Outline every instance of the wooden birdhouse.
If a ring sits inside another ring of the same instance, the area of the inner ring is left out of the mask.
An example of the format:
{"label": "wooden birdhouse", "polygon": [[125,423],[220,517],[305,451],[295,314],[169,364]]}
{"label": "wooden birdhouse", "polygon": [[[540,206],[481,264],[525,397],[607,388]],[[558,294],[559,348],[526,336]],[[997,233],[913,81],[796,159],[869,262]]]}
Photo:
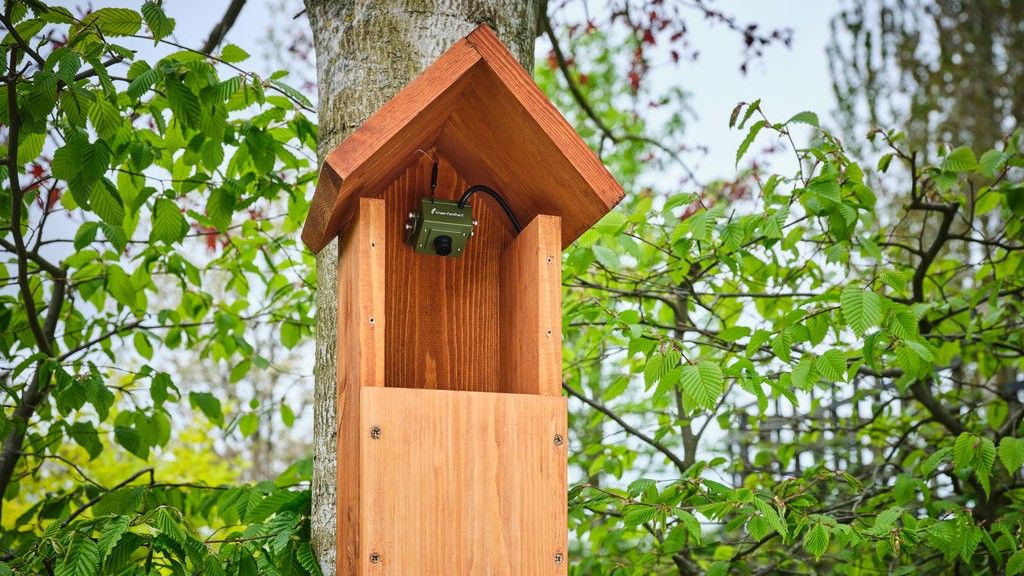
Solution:
{"label": "wooden birdhouse", "polygon": [[610,210],[624,195],[618,184],[488,27],[481,26],[448,50],[326,157],[302,239],[315,252],[339,237],[338,300],[337,574],[358,576],[550,575],[567,574],[567,406],[561,394],[561,251]]}

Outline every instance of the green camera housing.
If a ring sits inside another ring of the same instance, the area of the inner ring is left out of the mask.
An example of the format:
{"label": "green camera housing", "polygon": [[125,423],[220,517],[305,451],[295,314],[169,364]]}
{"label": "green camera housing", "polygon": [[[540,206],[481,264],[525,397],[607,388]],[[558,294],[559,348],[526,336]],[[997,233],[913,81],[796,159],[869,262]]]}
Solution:
{"label": "green camera housing", "polygon": [[415,252],[456,258],[462,254],[469,239],[473,234],[475,222],[472,215],[472,206],[467,203],[465,207],[460,207],[457,202],[423,197],[420,201],[419,211],[410,212],[405,228],[405,241],[414,248]]}

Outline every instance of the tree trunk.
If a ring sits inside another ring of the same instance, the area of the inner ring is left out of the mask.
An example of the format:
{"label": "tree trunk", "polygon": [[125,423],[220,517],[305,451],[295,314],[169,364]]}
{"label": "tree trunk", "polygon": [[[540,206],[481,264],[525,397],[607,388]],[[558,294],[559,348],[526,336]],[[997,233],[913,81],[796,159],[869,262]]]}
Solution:
{"label": "tree trunk", "polygon": [[[482,23],[488,24],[528,70],[532,69],[538,12],[545,7],[546,0],[305,0],[315,45],[319,94],[319,127],[318,154],[322,163],[323,157],[397,92],[454,43]],[[335,574],[336,384],[337,240],[322,249],[317,258],[317,322],[314,407],[314,463],[312,493],[312,544],[325,574]]]}

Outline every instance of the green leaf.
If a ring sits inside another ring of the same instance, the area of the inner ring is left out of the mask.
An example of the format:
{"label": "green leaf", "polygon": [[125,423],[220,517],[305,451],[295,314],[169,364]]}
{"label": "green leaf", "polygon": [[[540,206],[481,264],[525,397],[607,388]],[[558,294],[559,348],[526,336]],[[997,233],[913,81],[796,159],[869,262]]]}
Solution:
{"label": "green leaf", "polygon": [[736,154],[735,165],[737,166],[753,142],[760,130],[767,126],[767,121],[761,120],[752,125],[747,135],[741,143]]}
{"label": "green leaf", "polygon": [[236,63],[241,62],[249,58],[249,55],[246,51],[234,44],[229,44],[224,47],[220,56],[221,60],[228,63]]}
{"label": "green leaf", "polygon": [[833,349],[825,352],[814,360],[814,369],[823,377],[834,382],[844,381],[847,366],[845,354],[839,350]]}
{"label": "green leaf", "polygon": [[632,498],[636,498],[648,490],[656,487],[656,481],[644,478],[640,478],[630,483],[627,488],[627,492]]}
{"label": "green leaf", "polygon": [[840,299],[842,312],[849,325],[858,336],[862,336],[867,330],[878,325],[882,318],[881,298],[873,292],[851,285],[842,290]]}
{"label": "green leaf", "polygon": [[296,551],[296,558],[301,566],[312,576],[323,576],[318,562],[313,552],[309,542],[302,542]]}
{"label": "green leaf", "polygon": [[231,370],[229,374],[229,381],[233,383],[237,382],[243,378],[250,370],[252,362],[248,359],[244,359],[235,365]]}
{"label": "green leaf", "polygon": [[127,530],[131,523],[131,518],[128,516],[117,516],[105,524],[98,542],[99,553],[101,558],[105,558],[114,548]]}
{"label": "green leaf", "polygon": [[635,527],[653,520],[657,514],[657,507],[646,505],[634,505],[632,506],[627,506],[623,515],[623,521],[626,526],[631,527]]}
{"label": "green leaf", "polygon": [[255,433],[259,425],[259,417],[257,413],[253,412],[248,412],[239,419],[239,430],[244,437],[248,437]]}
{"label": "green leaf", "polygon": [[123,226],[125,213],[122,201],[115,188],[106,179],[102,179],[94,184],[89,199],[89,207],[106,223],[112,226]]}
{"label": "green leaf", "polygon": [[133,307],[136,301],[136,291],[129,276],[119,265],[113,264],[106,269],[106,286],[107,290],[114,298],[119,303],[129,308]]}
{"label": "green leaf", "polygon": [[611,270],[617,270],[620,266],[619,256],[612,250],[600,244],[596,244],[591,247],[595,258],[602,266]]}
{"label": "green leaf", "polygon": [[1005,572],[1007,576],[1015,576],[1024,573],[1024,550],[1018,550],[1010,556],[1007,562]]}
{"label": "green leaf", "polygon": [[90,121],[93,125],[98,135],[103,138],[110,138],[121,124],[122,120],[118,111],[115,107],[108,99],[98,96],[90,107],[88,115]]}
{"label": "green leaf", "polygon": [[292,349],[298,344],[300,337],[300,325],[294,322],[286,321],[281,323],[280,328],[280,339],[282,344],[288,349]]}
{"label": "green leaf", "polygon": [[223,420],[224,418],[220,402],[213,394],[206,392],[189,392],[190,405],[194,408],[198,408],[207,418],[210,422],[219,426],[223,426]]}
{"label": "green leaf", "polygon": [[974,435],[967,432],[964,432],[959,435],[954,444],[953,452],[956,468],[961,470],[968,468],[972,465],[974,458],[974,449],[973,445],[976,438]]}
{"label": "green leaf", "polygon": [[74,246],[76,251],[80,251],[95,241],[99,227],[99,223],[92,221],[85,221],[76,232],[74,239]]}
{"label": "green leaf", "polygon": [[201,106],[198,97],[184,84],[175,78],[166,78],[164,82],[167,100],[174,114],[182,124],[189,127],[193,127],[198,125],[201,117]]}
{"label": "green leaf", "polygon": [[293,410],[286,403],[282,402],[279,408],[280,415],[282,422],[287,428],[291,428],[295,421],[295,416]]}
{"label": "green leaf", "polygon": [[153,85],[161,79],[162,75],[158,69],[151,68],[141,73],[131,81],[125,92],[133,100],[137,100],[143,96]]}
{"label": "green leaf", "polygon": [[1020,468],[1024,465],[1024,439],[1020,439],[1007,436],[1001,439],[998,450],[999,457],[1003,465],[1013,476],[1020,472]]}
{"label": "green leaf", "polygon": [[977,162],[973,152],[969,147],[963,146],[955,149],[947,155],[943,162],[942,167],[943,171],[960,172],[964,172],[974,170],[977,166]]}
{"label": "green leaf", "polygon": [[699,543],[702,538],[702,530],[699,520],[691,513],[682,509],[676,509],[676,516],[685,526],[690,535],[695,542]]}
{"label": "green leaf", "polygon": [[139,13],[129,9],[119,8],[102,8],[89,14],[82,19],[82,24],[86,27],[95,27],[102,34],[106,36],[125,36],[135,34],[141,27],[142,19]]}
{"label": "green leaf", "polygon": [[865,532],[877,536],[883,536],[887,534],[896,526],[896,522],[903,512],[903,508],[898,506],[893,506],[878,514],[872,527]]}
{"label": "green leaf", "polygon": [[798,113],[789,119],[785,124],[802,123],[815,127],[819,127],[819,121],[818,116],[813,112],[807,111],[803,111]]}
{"label": "green leaf", "polygon": [[152,359],[153,351],[152,346],[144,332],[140,331],[136,331],[133,337],[133,342],[137,352],[144,358],[148,360]]}
{"label": "green leaf", "polygon": [[234,211],[236,199],[233,193],[229,191],[226,187],[219,187],[211,190],[206,206],[206,214],[218,231],[224,232],[230,224]]}
{"label": "green leaf", "polygon": [[159,4],[152,1],[146,1],[141,8],[141,12],[149,29],[153,35],[155,40],[161,39],[171,34],[174,28],[174,21],[166,16]]}
{"label": "green leaf", "polygon": [[758,497],[756,497],[752,500],[755,507],[761,514],[772,528],[782,536],[784,540],[788,537],[788,528],[781,513],[772,505]]}
{"label": "green leaf", "polygon": [[98,432],[90,422],[86,421],[77,421],[68,427],[68,435],[89,454],[90,461],[94,459],[102,453],[103,445],[99,439]]}
{"label": "green leaf", "polygon": [[752,102],[744,113],[743,117],[738,126],[738,128],[742,130],[747,122],[753,115],[756,112],[760,109],[760,99],[759,99]]}
{"label": "green leaf", "polygon": [[812,380],[813,362],[810,357],[805,355],[797,365],[792,370],[791,377],[791,381],[794,386],[802,390],[808,390],[814,382]]}
{"label": "green leaf", "polygon": [[877,166],[877,170],[882,173],[885,173],[888,169],[896,153],[888,153],[880,156]]}
{"label": "green leaf", "polygon": [[55,576],[93,576],[99,572],[100,557],[99,546],[88,537],[76,536],[72,541],[65,556],[57,566],[54,572]]}
{"label": "green leaf", "polygon": [[724,392],[724,378],[719,364],[708,361],[702,361],[695,365],[687,365],[683,367],[680,382],[685,393],[695,401],[697,405],[709,409],[713,409]]}
{"label": "green leaf", "polygon": [[289,85],[277,80],[272,79],[268,81],[273,86],[299,103],[303,106],[309,108],[313,107],[312,102],[303,94]]}
{"label": "green leaf", "polygon": [[803,542],[805,549],[815,557],[815,559],[820,559],[828,547],[830,536],[829,530],[821,523],[815,523],[811,529],[806,532]]}
{"label": "green leaf", "polygon": [[152,227],[150,237],[150,243],[159,241],[169,245],[180,242],[188,231],[188,226],[177,205],[173,202],[164,198],[158,198],[154,205]]}

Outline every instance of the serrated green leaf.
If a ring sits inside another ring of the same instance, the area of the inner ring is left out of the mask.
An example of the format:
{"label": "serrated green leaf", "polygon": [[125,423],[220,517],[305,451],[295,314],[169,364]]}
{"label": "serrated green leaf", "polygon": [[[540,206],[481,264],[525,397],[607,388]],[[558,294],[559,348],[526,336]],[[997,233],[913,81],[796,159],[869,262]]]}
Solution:
{"label": "serrated green leaf", "polygon": [[1010,556],[1007,562],[1005,570],[1006,576],[1015,576],[1024,573],[1024,550],[1018,550]]}
{"label": "serrated green leaf", "polygon": [[174,21],[166,16],[159,4],[152,1],[146,1],[141,8],[141,12],[147,25],[153,35],[155,40],[159,40],[171,34],[174,29]]}
{"label": "serrated green leaf", "polygon": [[308,572],[310,576],[323,576],[320,567],[309,542],[302,542],[296,550],[296,558],[301,566]]}
{"label": "serrated green leaf", "polygon": [[999,457],[1004,467],[1013,475],[1018,474],[1022,466],[1024,466],[1024,440],[1007,436],[1001,439],[998,449]]}
{"label": "serrated green leaf", "polygon": [[787,121],[786,124],[800,123],[809,125],[815,127],[819,127],[819,121],[818,116],[813,112],[807,111],[803,111],[796,114]]}
{"label": "serrated green leaf", "polygon": [[95,129],[97,134],[103,138],[110,138],[120,125],[122,121],[119,112],[111,102],[105,98],[101,97],[97,97],[90,107],[88,114],[89,119]]}
{"label": "serrated green leaf", "polygon": [[133,307],[136,301],[136,292],[130,276],[118,265],[112,264],[106,269],[106,288],[109,294],[111,294],[117,302],[129,308]]}
{"label": "serrated green leaf", "polygon": [[683,367],[680,382],[684,391],[698,406],[708,409],[713,409],[724,392],[724,378],[720,367],[715,363],[708,361],[702,361],[695,365],[688,365]]}
{"label": "serrated green leaf", "polygon": [[57,566],[54,572],[55,576],[93,576],[99,572],[100,554],[97,544],[88,537],[76,536],[72,541],[65,556]]}
{"label": "serrated green leaf", "polygon": [[106,558],[118,543],[131,524],[131,518],[127,516],[116,516],[105,524],[102,530],[98,543],[98,548],[101,559]]}
{"label": "serrated green leaf", "polygon": [[821,523],[816,523],[806,532],[803,542],[804,548],[816,558],[814,559],[819,559],[824,553],[827,550],[830,538],[830,531]]}
{"label": "serrated green leaf", "polygon": [[744,156],[758,134],[767,124],[764,120],[760,120],[751,126],[746,137],[744,139],[737,150],[735,161],[735,165],[737,166],[742,158]]}
{"label": "serrated green leaf", "polygon": [[843,315],[847,322],[858,336],[862,336],[867,330],[878,325],[882,318],[881,300],[878,295],[870,291],[852,285],[847,287],[842,291],[840,299]]}
{"label": "serrated green leaf", "polygon": [[206,214],[219,232],[224,232],[231,223],[236,201],[234,194],[224,187],[219,187],[211,190],[206,206]]}
{"label": "serrated green leaf", "polygon": [[223,48],[219,58],[223,61],[229,63],[236,63],[244,61],[250,57],[246,51],[234,44],[228,44]]}
{"label": "serrated green leaf", "polygon": [[813,360],[808,356],[804,356],[798,364],[792,370],[791,377],[791,381],[794,386],[802,390],[808,390],[814,382],[812,379],[813,369]]}
{"label": "serrated green leaf", "polygon": [[752,500],[755,507],[761,514],[768,523],[768,525],[781,535],[785,541],[788,536],[788,527],[781,513],[773,506],[760,498],[756,497]]}
{"label": "serrated green leaf", "polygon": [[150,237],[150,243],[162,242],[168,245],[180,242],[188,231],[187,222],[176,204],[166,198],[158,198],[154,204],[152,226]]}
{"label": "serrated green leaf", "polygon": [[835,382],[844,381],[847,366],[845,354],[839,350],[833,349],[825,352],[814,360],[814,368],[822,377]]}
{"label": "serrated green leaf", "polygon": [[632,498],[636,498],[648,490],[656,487],[656,482],[653,480],[644,478],[640,478],[630,483],[627,488],[627,492]]}
{"label": "serrated green leaf", "polygon": [[968,468],[972,465],[974,458],[974,449],[973,445],[976,438],[971,434],[967,432],[963,432],[957,438],[954,444],[953,451],[954,463],[959,470]]}
{"label": "serrated green leaf", "polygon": [[654,506],[642,505],[627,506],[622,516],[624,524],[629,527],[635,527],[645,523],[650,522],[657,516],[657,510]]}
{"label": "serrated green leaf", "polygon": [[198,126],[201,116],[201,106],[198,97],[184,84],[175,78],[165,78],[164,83],[167,100],[170,107],[176,118],[184,125],[190,127]]}
{"label": "serrated green leaf", "polygon": [[944,171],[957,172],[964,172],[974,170],[978,165],[973,151],[969,147],[963,146],[957,148],[948,154],[943,161],[942,167]]}
{"label": "serrated green leaf", "polygon": [[97,29],[100,33],[106,36],[126,36],[134,34],[141,28],[142,19],[139,13],[133,10],[122,8],[101,8],[85,16],[81,21],[84,27]]}

